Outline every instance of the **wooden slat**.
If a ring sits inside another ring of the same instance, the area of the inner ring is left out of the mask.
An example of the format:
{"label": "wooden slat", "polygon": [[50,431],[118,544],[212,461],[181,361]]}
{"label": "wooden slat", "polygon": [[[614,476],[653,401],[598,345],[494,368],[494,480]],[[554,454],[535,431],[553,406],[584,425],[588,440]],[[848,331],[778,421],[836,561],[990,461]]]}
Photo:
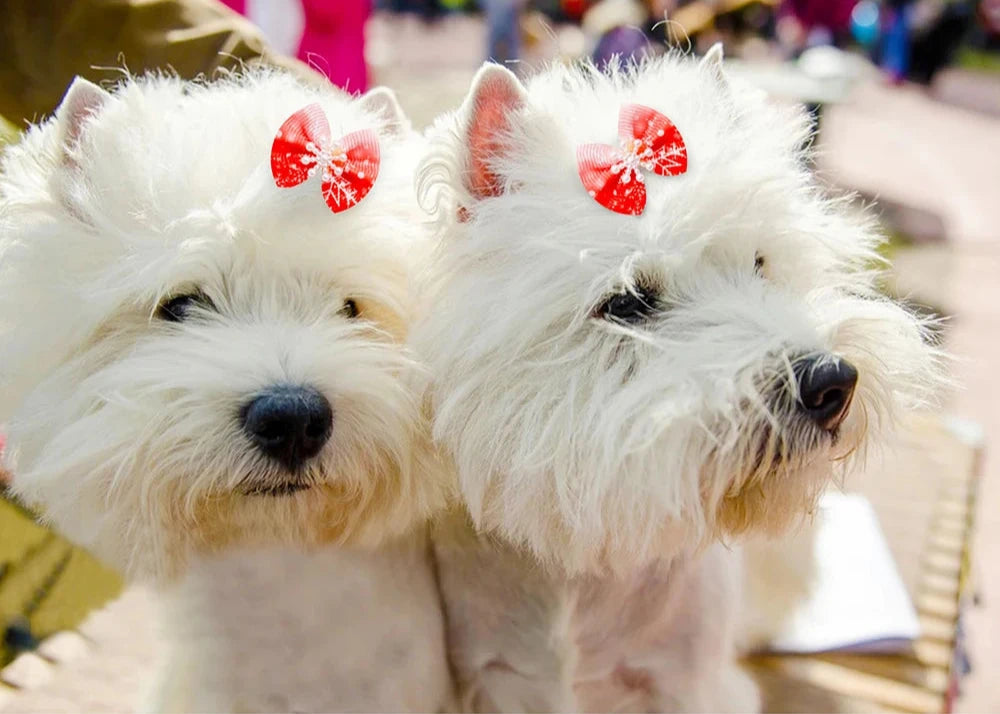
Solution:
{"label": "wooden slat", "polygon": [[943,597],[928,593],[918,596],[915,603],[918,612],[931,615],[954,622],[956,621],[959,613],[959,607],[957,601],[953,598]]}
{"label": "wooden slat", "polygon": [[917,660],[926,666],[943,668],[950,671],[953,661],[953,657],[954,651],[952,646],[944,643],[921,639],[914,643],[914,650]]}
{"label": "wooden slat", "polygon": [[951,620],[924,613],[919,613],[918,617],[921,629],[922,638],[951,644],[954,640],[955,636],[955,623]]}
{"label": "wooden slat", "polygon": [[876,656],[860,654],[841,654],[831,653],[817,656],[817,658],[843,667],[921,688],[935,694],[943,695],[947,690],[950,677],[947,669],[936,667],[927,667],[909,656]]}
{"label": "wooden slat", "polygon": [[941,516],[935,520],[932,527],[935,533],[949,537],[956,537],[964,541],[970,525],[966,519],[958,519],[953,517]]}
{"label": "wooden slat", "polygon": [[943,698],[922,688],[862,672],[815,658],[803,657],[772,657],[761,663],[791,679],[807,681],[824,689],[913,713],[937,713],[943,710]]}
{"label": "wooden slat", "polygon": [[938,504],[938,513],[943,516],[952,517],[956,519],[965,520],[968,518],[969,510],[967,502],[960,500],[947,500]]}
{"label": "wooden slat", "polygon": [[922,593],[951,599],[953,601],[957,601],[959,594],[959,582],[954,578],[928,571],[922,574],[920,582],[920,589]]}
{"label": "wooden slat", "polygon": [[804,712],[818,712],[864,714],[897,714],[903,710],[879,704],[872,701],[850,696],[841,692],[824,688],[815,683],[799,679],[794,679],[763,664],[751,662],[747,666],[757,683],[762,695],[762,710],[771,714],[800,714]]}
{"label": "wooden slat", "polygon": [[929,572],[947,577],[957,578],[962,568],[962,556],[959,554],[949,554],[937,552],[929,552],[924,555],[921,565],[925,572]]}

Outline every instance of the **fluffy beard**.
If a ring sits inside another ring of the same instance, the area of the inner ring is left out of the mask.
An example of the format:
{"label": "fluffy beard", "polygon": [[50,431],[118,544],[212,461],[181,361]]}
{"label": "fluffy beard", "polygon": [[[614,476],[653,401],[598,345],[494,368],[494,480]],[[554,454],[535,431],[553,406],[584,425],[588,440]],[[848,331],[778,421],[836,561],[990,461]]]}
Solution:
{"label": "fluffy beard", "polygon": [[[216,325],[135,345],[127,329],[110,334],[45,380],[10,427],[11,441],[19,446],[10,456],[18,472],[17,486],[24,499],[45,504],[45,515],[69,535],[134,576],[173,576],[193,551],[214,551],[234,541],[375,544],[405,530],[431,510],[438,496],[428,482],[424,435],[414,390],[405,383],[413,376],[414,364],[389,340],[372,339],[377,331],[369,327],[313,328],[295,337],[294,359],[309,369],[297,376],[295,366],[288,366],[285,378],[294,381],[307,377],[328,396],[337,416],[331,441],[303,470],[292,475],[257,452],[240,430],[237,418],[240,402],[262,385],[257,376],[283,330],[259,331],[260,341],[250,339],[244,330]],[[280,494],[286,484],[301,486],[301,490]]]}
{"label": "fluffy beard", "polygon": [[[518,360],[448,362],[448,383],[436,385],[435,436],[455,457],[464,499],[477,525],[527,547],[546,562],[572,570],[627,567],[686,548],[749,531],[782,532],[811,512],[823,488],[884,442],[900,411],[925,404],[937,383],[935,352],[907,313],[887,301],[836,300],[821,295],[830,319],[823,333],[837,353],[855,365],[861,374],[848,415],[835,434],[822,431],[797,411],[793,360],[803,352],[782,348],[781,337],[751,345],[736,332],[728,349],[717,340],[693,353],[646,334],[638,351],[612,340],[602,348],[585,340],[572,351],[549,344]],[[894,354],[891,363],[879,355]]]}

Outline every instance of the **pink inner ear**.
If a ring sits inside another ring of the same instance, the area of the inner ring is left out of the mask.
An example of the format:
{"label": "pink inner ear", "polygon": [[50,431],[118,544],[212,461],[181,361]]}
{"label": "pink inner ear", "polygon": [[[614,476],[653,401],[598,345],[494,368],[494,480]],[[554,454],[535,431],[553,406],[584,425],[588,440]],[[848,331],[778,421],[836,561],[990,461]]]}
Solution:
{"label": "pink inner ear", "polygon": [[513,77],[498,71],[483,79],[476,93],[467,137],[469,153],[469,173],[467,177],[467,188],[477,198],[497,196],[502,193],[502,183],[491,168],[492,160],[506,152],[507,133],[510,126],[510,115],[524,104],[523,93]]}
{"label": "pink inner ear", "polygon": [[106,102],[110,95],[99,87],[81,78],[77,77],[70,86],[57,111],[58,115],[63,127],[63,140],[64,148],[72,147],[79,141],[83,125],[88,118],[96,114],[102,105]]}

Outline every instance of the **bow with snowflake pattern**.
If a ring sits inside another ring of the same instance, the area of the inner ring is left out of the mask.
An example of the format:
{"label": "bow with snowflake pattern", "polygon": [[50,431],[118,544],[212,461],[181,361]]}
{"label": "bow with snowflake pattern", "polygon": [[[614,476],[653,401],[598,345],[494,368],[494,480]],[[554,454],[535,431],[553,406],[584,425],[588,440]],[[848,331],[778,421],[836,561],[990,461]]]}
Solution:
{"label": "bow with snowflake pattern", "polygon": [[687,169],[687,149],[679,130],[666,116],[646,106],[630,104],[621,108],[619,119],[620,148],[602,144],[588,144],[578,147],[577,156],[579,175],[584,186],[595,200],[603,206],[615,212],[628,215],[638,215],[643,212],[646,202],[645,178],[641,170],[651,171],[657,175],[668,176],[683,174]]}
{"label": "bow with snowflake pattern", "polygon": [[368,194],[377,178],[380,162],[380,152],[376,133],[368,129],[349,133],[337,141],[331,141],[331,131],[327,118],[318,104],[312,104],[292,114],[280,127],[273,142],[271,154],[271,168],[276,186],[283,188],[294,187],[304,182],[320,170],[322,179],[321,189],[325,202],[335,214],[354,206]]}

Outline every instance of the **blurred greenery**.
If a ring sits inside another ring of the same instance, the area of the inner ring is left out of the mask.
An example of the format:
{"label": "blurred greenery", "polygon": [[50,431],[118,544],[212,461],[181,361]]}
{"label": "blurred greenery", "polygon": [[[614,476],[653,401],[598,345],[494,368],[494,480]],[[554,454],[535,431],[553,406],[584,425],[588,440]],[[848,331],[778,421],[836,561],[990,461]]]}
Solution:
{"label": "blurred greenery", "polygon": [[879,251],[880,255],[884,258],[891,261],[893,257],[899,249],[912,245],[910,238],[889,226],[884,228],[887,241],[880,246]]}
{"label": "blurred greenery", "polygon": [[92,611],[116,596],[122,590],[122,581],[116,573],[85,552],[36,522],[29,512],[0,493],[0,624],[5,632],[0,650],[0,666],[7,664],[18,652],[19,639],[24,640],[23,623],[27,623],[31,638],[37,641],[57,632],[75,627]]}
{"label": "blurred greenery", "polygon": [[1000,53],[983,51],[968,47],[964,47],[959,50],[956,62],[958,66],[969,69],[1000,73]]}
{"label": "blurred greenery", "polygon": [[15,141],[19,135],[19,133],[15,126],[8,122],[4,117],[0,116],[0,146]]}

